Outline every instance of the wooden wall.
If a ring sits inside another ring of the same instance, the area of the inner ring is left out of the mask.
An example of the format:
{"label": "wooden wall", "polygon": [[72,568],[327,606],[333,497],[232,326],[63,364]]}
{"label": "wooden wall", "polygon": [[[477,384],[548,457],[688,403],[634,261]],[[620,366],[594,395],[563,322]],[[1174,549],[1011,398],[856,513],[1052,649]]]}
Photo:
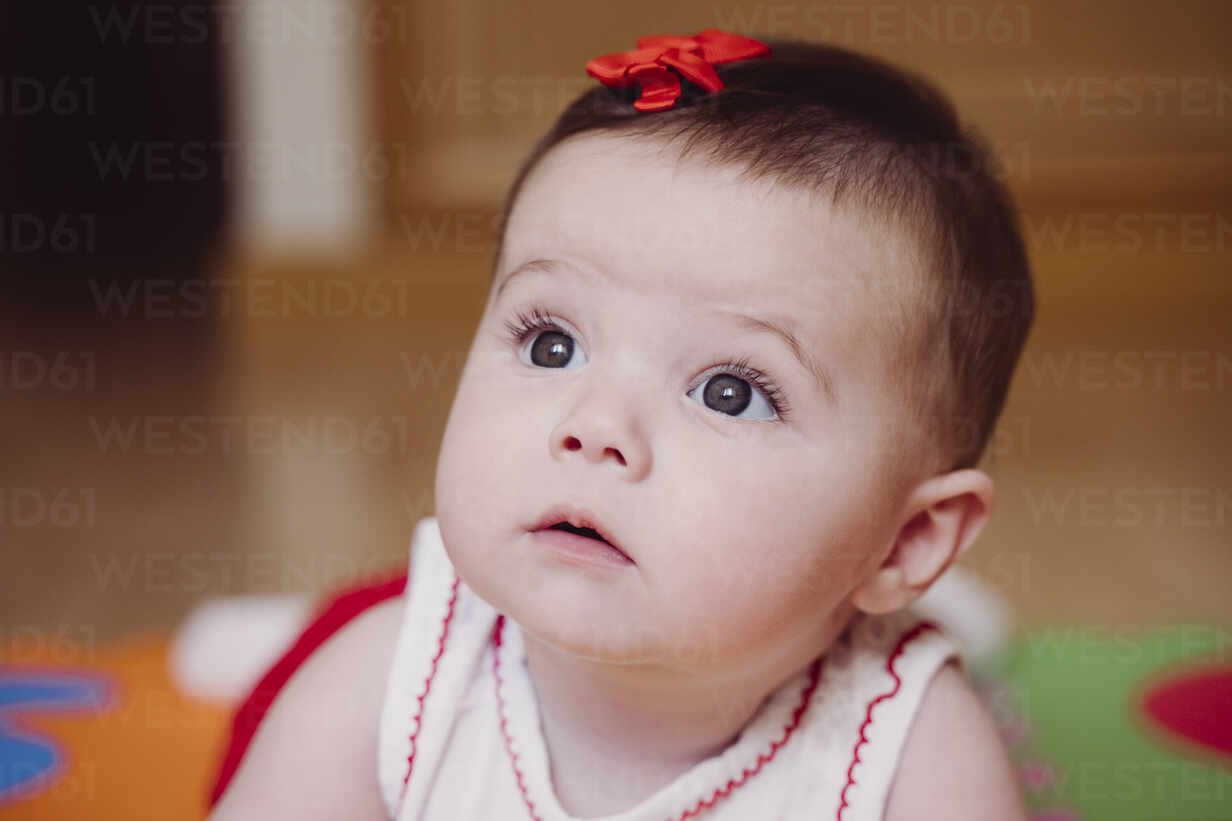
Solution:
{"label": "wooden wall", "polygon": [[386,214],[426,205],[478,206],[497,202],[520,158],[569,98],[592,83],[583,66],[593,56],[632,48],[638,35],[692,32],[713,26],[748,34],[822,40],[878,55],[930,76],[952,95],[963,117],[1005,149],[1015,189],[1027,203],[1043,197],[1082,196],[1102,192],[1145,197],[1225,191],[1232,166],[1227,150],[1232,134],[1232,91],[1229,82],[1232,6],[1220,0],[1187,0],[1166,4],[1134,0],[996,2],[916,0],[885,2],[630,2],[618,4],[504,2],[417,3],[406,0],[374,0],[391,21],[406,20],[406,40],[391,37],[377,44],[380,133],[389,144],[406,143],[415,171],[385,180]]}

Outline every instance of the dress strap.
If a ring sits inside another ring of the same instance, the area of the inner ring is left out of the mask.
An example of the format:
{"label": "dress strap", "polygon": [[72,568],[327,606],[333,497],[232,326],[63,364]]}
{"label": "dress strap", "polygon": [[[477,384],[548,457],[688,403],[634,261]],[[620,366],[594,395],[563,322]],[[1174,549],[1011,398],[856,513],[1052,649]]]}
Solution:
{"label": "dress strap", "polygon": [[473,665],[469,663],[476,647],[482,652],[484,636],[475,639],[476,618],[483,615],[475,606],[477,599],[455,573],[445,552],[435,517],[426,517],[417,523],[411,545],[404,617],[399,632],[386,690],[379,735],[378,774],[381,793],[390,818],[397,818],[404,803],[430,787],[441,758],[457,701]]}
{"label": "dress strap", "polygon": [[961,647],[934,622],[906,610],[883,616],[859,617],[853,625],[851,637],[853,680],[860,698],[855,702],[861,715],[858,730],[846,743],[846,770],[839,796],[836,821],[880,821],[908,734],[929,685],[940,668],[952,658],[962,663]]}

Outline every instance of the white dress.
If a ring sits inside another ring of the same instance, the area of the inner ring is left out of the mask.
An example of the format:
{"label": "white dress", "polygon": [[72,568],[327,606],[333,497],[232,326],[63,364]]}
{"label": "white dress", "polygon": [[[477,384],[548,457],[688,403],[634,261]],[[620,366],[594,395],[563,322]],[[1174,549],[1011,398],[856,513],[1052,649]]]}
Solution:
{"label": "white dress", "polygon": [[[513,820],[574,821],[558,804],[551,782],[546,745],[539,727],[538,705],[525,661],[523,639],[517,623],[497,612],[459,580],[443,546],[435,517],[417,522],[411,550],[406,605],[387,686],[379,737],[379,783],[389,817],[401,821]],[[766,699],[733,744],[719,754],[701,762],[629,810],[605,817],[601,821],[664,821],[668,819],[827,819],[871,821],[882,818],[890,785],[912,721],[930,679],[949,658],[962,659],[960,646],[932,623],[907,610],[882,616],[861,615],[810,669],[791,678]]]}

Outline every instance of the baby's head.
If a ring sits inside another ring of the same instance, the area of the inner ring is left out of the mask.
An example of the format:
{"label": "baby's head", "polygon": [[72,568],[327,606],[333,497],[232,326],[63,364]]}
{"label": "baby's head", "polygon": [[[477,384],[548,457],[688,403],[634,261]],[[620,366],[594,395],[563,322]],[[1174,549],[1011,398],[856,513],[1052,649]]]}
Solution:
{"label": "baby's head", "polygon": [[[978,534],[993,506],[993,483],[975,467],[999,415],[1034,313],[1030,275],[1012,206],[985,148],[959,128],[950,103],[929,85],[882,64],[837,48],[772,42],[772,57],[718,66],[725,88],[709,95],[689,85],[674,108],[646,114],[632,108],[638,91],[597,87],[575,100],[533,151],[510,191],[489,295],[448,420],[436,478],[436,513],[449,555],[469,586],[536,638],[577,656],[721,673],[798,667],[822,650],[854,613],[898,610],[923,592]],[[539,528],[567,518],[593,526],[628,556],[622,563],[573,558]]]}

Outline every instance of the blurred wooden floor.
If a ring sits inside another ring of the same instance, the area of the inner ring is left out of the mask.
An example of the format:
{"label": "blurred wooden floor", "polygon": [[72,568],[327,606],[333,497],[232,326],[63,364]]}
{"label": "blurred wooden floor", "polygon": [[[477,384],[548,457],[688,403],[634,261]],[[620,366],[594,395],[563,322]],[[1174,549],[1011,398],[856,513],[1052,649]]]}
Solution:
{"label": "blurred wooden floor", "polygon": [[[320,591],[404,563],[413,523],[432,511],[432,475],[441,432],[485,293],[489,249],[483,241],[446,233],[436,250],[401,233],[360,260],[238,267],[219,274],[233,286],[230,307],[215,303],[201,320],[185,318],[184,300],[159,303],[163,319],[111,313],[99,322],[57,326],[28,319],[5,365],[3,543],[0,559],[0,638],[101,642],[140,630],[173,628],[196,600],[206,596],[256,591]],[[1040,299],[1038,319],[985,465],[997,481],[999,500],[993,521],[965,561],[1007,597],[1022,625],[1077,624],[1119,629],[1189,621],[1232,627],[1227,591],[1232,580],[1232,246],[1232,196],[1170,202],[1067,200],[1023,204]],[[274,306],[269,294],[295,295],[300,308]],[[1120,218],[1123,231],[1096,230]]]}

